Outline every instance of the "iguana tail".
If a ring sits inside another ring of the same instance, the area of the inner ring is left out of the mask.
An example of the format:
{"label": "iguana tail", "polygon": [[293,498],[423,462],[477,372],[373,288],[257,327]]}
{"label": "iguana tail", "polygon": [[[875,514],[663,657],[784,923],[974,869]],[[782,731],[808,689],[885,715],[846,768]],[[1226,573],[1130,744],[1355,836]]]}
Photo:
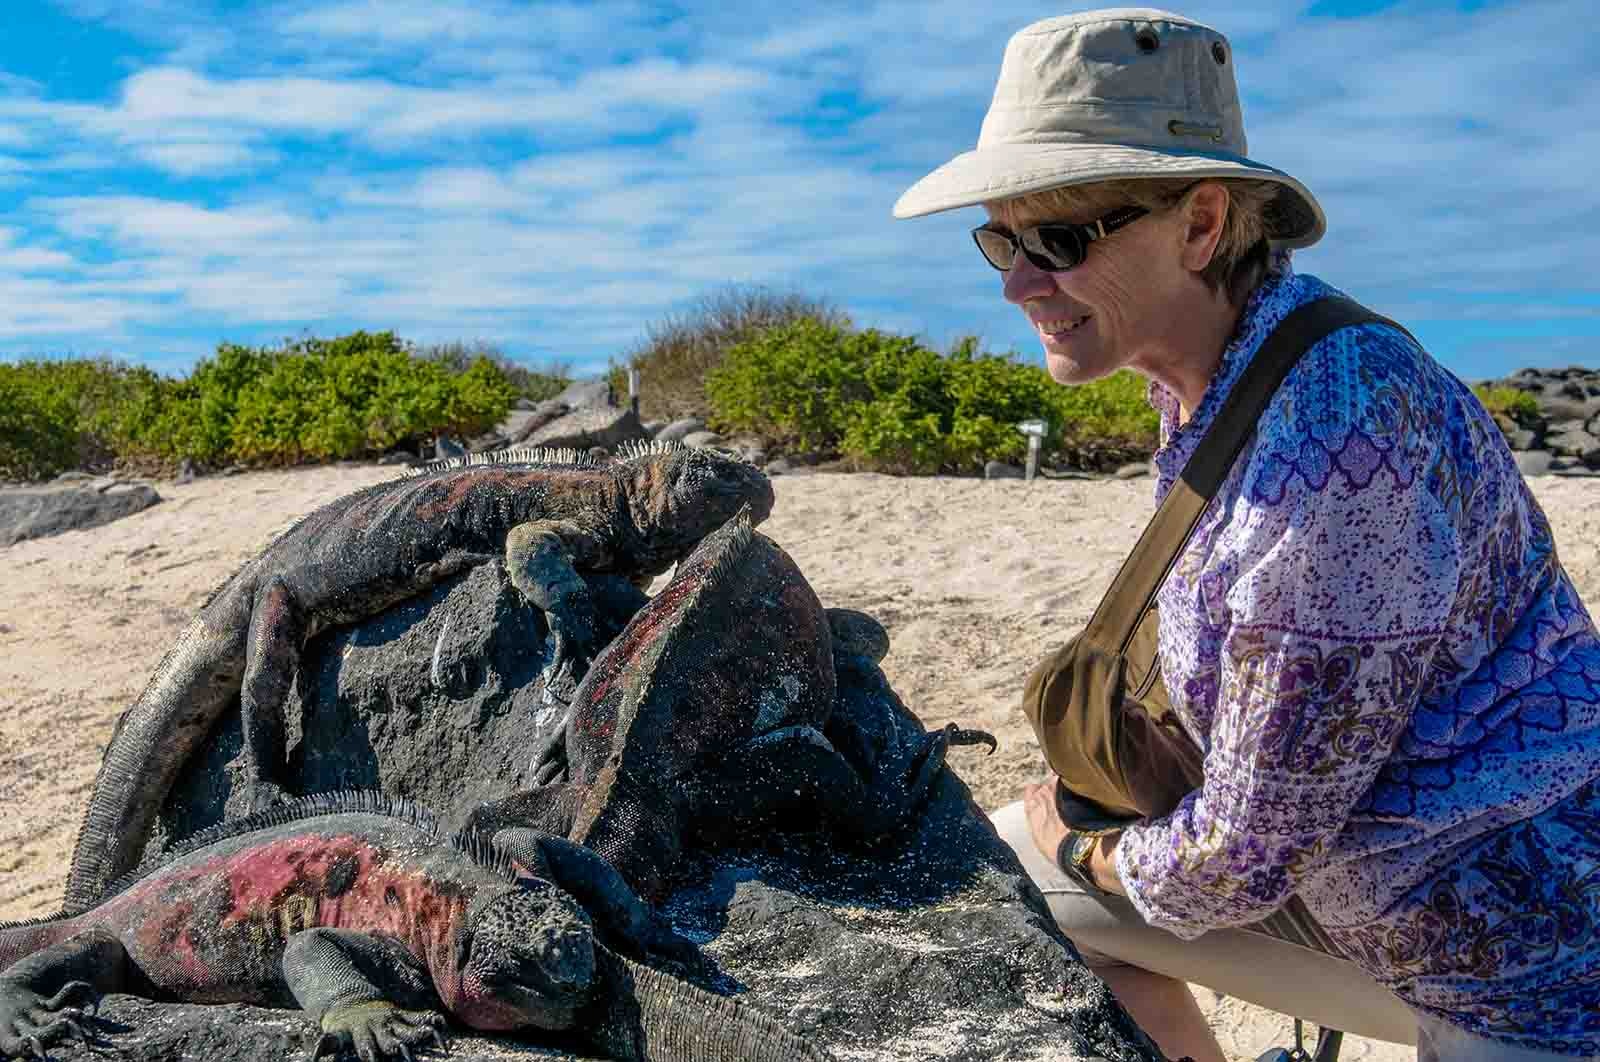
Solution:
{"label": "iguana tail", "polygon": [[76,842],[61,913],[79,914],[99,901],[108,886],[136,866],[155,821],[181,767],[202,742],[239,691],[245,664],[246,622],[227,623],[229,610],[218,602],[201,611],[165,657],[140,697],[119,719],[99,768]]}
{"label": "iguana tail", "polygon": [[76,920],[56,917],[0,923],[0,972],[4,971],[18,961],[44,948],[67,938],[77,929]]}
{"label": "iguana tail", "polygon": [[604,1010],[602,1017],[587,1031],[612,1057],[627,1062],[832,1062],[831,1054],[786,1029],[780,1022],[745,1001],[712,993],[670,974],[638,964],[597,945],[596,956]]}

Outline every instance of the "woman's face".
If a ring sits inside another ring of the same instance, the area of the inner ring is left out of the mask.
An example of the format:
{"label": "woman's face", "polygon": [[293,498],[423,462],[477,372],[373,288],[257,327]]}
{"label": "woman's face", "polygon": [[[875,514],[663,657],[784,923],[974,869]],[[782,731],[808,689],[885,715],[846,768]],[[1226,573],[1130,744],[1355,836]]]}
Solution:
{"label": "woman's face", "polygon": [[[1069,270],[1054,273],[1041,270],[1020,253],[1009,271],[1003,274],[1004,297],[1021,308],[1041,340],[1051,376],[1063,385],[1091,381],[1126,367],[1139,369],[1144,355],[1152,354],[1170,328],[1179,285],[1189,274],[1178,266],[1179,237],[1173,230],[1173,211],[1149,214],[1090,244],[1084,261]],[[992,222],[1015,232],[1051,220],[1086,224],[1126,203],[1086,211],[1080,216],[1038,216],[1024,199],[993,204],[989,209]]]}

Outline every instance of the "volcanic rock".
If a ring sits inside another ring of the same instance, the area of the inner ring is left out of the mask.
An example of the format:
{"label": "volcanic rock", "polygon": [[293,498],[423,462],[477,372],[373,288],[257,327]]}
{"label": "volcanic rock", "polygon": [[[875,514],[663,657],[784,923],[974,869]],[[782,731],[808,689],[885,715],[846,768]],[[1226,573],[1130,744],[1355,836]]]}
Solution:
{"label": "volcanic rock", "polygon": [[160,494],[150,485],[112,481],[82,485],[71,481],[66,485],[0,489],[0,548],[20,541],[101,526],[161,502]]}
{"label": "volcanic rock", "polygon": [[524,445],[585,450],[598,445],[611,451],[624,442],[649,439],[636,413],[631,410],[605,406],[578,407],[526,435]]}
{"label": "volcanic rock", "polygon": [[[1153,1060],[1161,1057],[1057,930],[1042,898],[953,771],[946,771],[904,832],[865,847],[794,829],[691,855],[663,909],[681,930],[702,945],[721,972],[713,988],[749,998],[844,1061],[1080,1059]],[[538,676],[548,659],[542,615],[522,604],[499,565],[487,565],[354,627],[329,631],[309,643],[286,716],[291,746],[284,781],[292,792],[374,787],[430,805],[453,827],[477,804],[523,787],[530,755],[558,716],[543,699]],[[147,1004],[122,998],[112,1000],[107,1014],[133,1028],[107,1032],[120,1056],[131,1060],[274,1057],[309,1045],[311,1025],[296,1015],[241,1006],[195,1007]],[[870,658],[841,649],[836,652],[841,748],[865,770],[904,759],[890,753],[925,732]],[[229,789],[226,761],[240,748],[237,712],[218,726],[212,749],[186,768],[163,812],[163,839],[218,821]],[[457,1039],[453,1058],[569,1057],[557,1041],[536,1037],[529,1041]],[[609,637],[643,599],[622,579],[592,581],[604,597]],[[71,1044],[59,1056],[78,1057]]]}
{"label": "volcanic rock", "polygon": [[668,424],[655,434],[656,439],[663,442],[682,441],[688,436],[706,429],[706,424],[702,419],[695,417],[688,417],[676,420]]}

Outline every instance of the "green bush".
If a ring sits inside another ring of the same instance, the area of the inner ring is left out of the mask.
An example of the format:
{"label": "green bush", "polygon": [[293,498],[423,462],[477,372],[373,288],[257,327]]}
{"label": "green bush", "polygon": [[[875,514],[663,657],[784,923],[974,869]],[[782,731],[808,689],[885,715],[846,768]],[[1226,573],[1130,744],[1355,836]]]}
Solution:
{"label": "green bush", "polygon": [[627,370],[630,365],[640,372],[640,414],[647,418],[670,419],[707,412],[708,402],[704,381],[733,347],[765,330],[801,320],[832,326],[846,326],[849,319],[822,301],[795,293],[779,294],[762,287],[731,286],[702,297],[684,313],[670,316],[649,328],[644,342],[610,367],[607,377],[616,396],[627,396]]}
{"label": "green bush", "polygon": [[274,349],[222,344],[185,379],[163,378],[147,369],[104,360],[50,360],[0,364],[0,476],[38,480],[68,469],[119,466],[150,470],[171,469],[185,459],[203,468],[235,463],[274,465],[374,455],[446,432],[464,436],[480,434],[502,420],[516,394],[516,387],[495,357],[480,350],[458,360],[424,356],[391,333],[358,333],[330,340],[304,339]]}
{"label": "green bush", "polygon": [[1143,380],[1126,373],[1076,388],[1057,386],[1042,368],[1021,362],[1015,356],[981,353],[973,336],[959,340],[948,354],[940,354],[910,338],[811,320],[799,320],[761,331],[733,348],[705,383],[714,429],[727,432],[748,431],[773,441],[779,448],[841,456],[858,468],[900,473],[974,472],[990,459],[1021,461],[1028,443],[1015,426],[1024,419],[1043,418],[1051,426],[1043,447],[1047,457],[1085,467],[1103,467],[1148,454],[1155,448],[1157,417],[1145,401]]}
{"label": "green bush", "polygon": [[516,393],[501,368],[482,354],[456,374],[442,360],[419,357],[391,332],[358,333],[332,340],[305,339],[273,356],[267,369],[240,392],[230,435],[232,457],[251,463],[290,464],[378,454],[402,445],[413,445],[437,433],[475,436],[494,426],[508,411]]}
{"label": "green bush", "polygon": [[24,367],[0,364],[0,477],[21,479],[45,478],[72,466],[78,453],[78,434],[74,416],[53,395],[37,386]]}
{"label": "green bush", "polygon": [[536,403],[559,395],[572,383],[573,376],[570,366],[560,360],[552,359],[535,368],[510,360],[496,347],[481,342],[470,344],[455,341],[423,347],[419,352],[425,359],[439,362],[452,374],[467,373],[479,359],[485,359],[497,367],[513,388],[515,397],[524,398]]}
{"label": "green bush", "polygon": [[147,431],[164,388],[171,385],[149,370],[104,359],[32,360],[0,365],[0,476],[39,480],[70,469],[108,468]]}
{"label": "green bush", "polygon": [[1478,384],[1473,387],[1474,393],[1490,413],[1504,415],[1520,426],[1530,427],[1540,419],[1540,408],[1536,397],[1529,392],[1513,387]]}
{"label": "green bush", "polygon": [[1146,400],[1147,381],[1129,370],[1123,370],[1102,379],[1081,385],[1065,386],[1051,384],[1050,420],[1060,435],[1051,441],[1050,451],[1055,461],[1085,469],[1105,469],[1148,457],[1158,446],[1159,416]]}
{"label": "green bush", "polygon": [[805,317],[758,332],[733,347],[703,381],[713,429],[725,432],[751,431],[790,449],[837,451],[854,409],[874,398],[867,381],[871,347],[882,334],[872,331],[856,333],[841,325]]}

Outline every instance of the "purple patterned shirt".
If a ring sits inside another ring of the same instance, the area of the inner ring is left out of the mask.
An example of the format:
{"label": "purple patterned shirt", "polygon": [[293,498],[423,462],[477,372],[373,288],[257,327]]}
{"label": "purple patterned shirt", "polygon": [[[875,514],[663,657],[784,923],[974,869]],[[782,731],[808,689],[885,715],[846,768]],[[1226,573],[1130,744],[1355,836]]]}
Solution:
{"label": "purple patterned shirt", "polygon": [[[1465,385],[1392,327],[1368,325],[1335,333],[1310,350],[1281,387],[1159,596],[1161,663],[1168,692],[1187,729],[1205,752],[1205,782],[1169,816],[1126,831],[1115,855],[1119,875],[1144,918],[1183,937],[1260,920],[1297,892],[1341,949],[1410,1004],[1473,1032],[1531,1048],[1574,1054],[1600,1053],[1600,636],[1556,556],[1551,531],[1494,423]],[[1292,308],[1334,290],[1284,264],[1254,292],[1201,404],[1181,427],[1176,398],[1159,384],[1149,390],[1163,422],[1157,497],[1164,496],[1263,338]]]}

